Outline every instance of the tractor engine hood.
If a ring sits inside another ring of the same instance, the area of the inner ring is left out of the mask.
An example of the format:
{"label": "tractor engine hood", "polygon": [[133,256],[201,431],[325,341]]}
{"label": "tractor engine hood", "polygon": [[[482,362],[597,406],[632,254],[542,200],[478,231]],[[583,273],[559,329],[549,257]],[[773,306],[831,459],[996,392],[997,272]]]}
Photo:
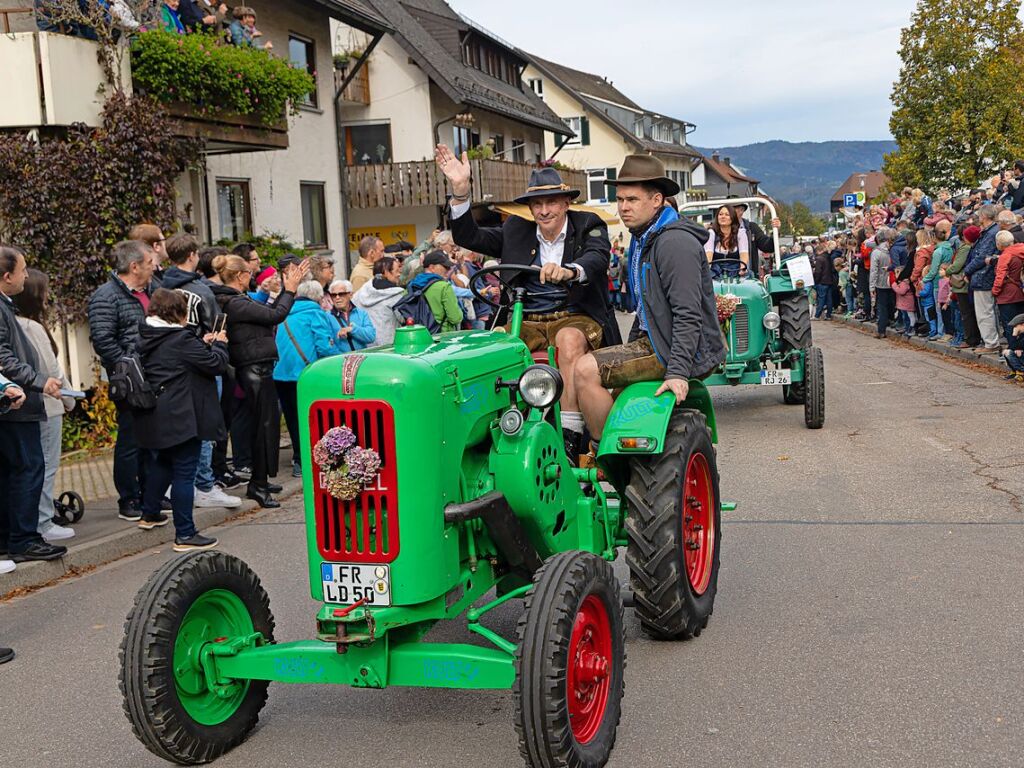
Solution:
{"label": "tractor engine hood", "polygon": [[[389,569],[393,601],[410,604],[438,597],[450,582],[450,569],[458,566],[457,536],[445,536],[444,507],[465,500],[461,467],[465,452],[489,446],[489,428],[509,403],[508,391],[494,387],[497,379],[515,379],[532,360],[522,341],[499,332],[473,331],[451,333],[432,338],[422,327],[399,328],[394,346],[329,357],[307,367],[298,383],[299,419],[312,596],[323,600],[318,573],[325,563],[373,563]],[[359,447],[375,450],[382,460],[378,476],[347,501],[331,494],[327,473],[313,455],[313,447],[329,429],[340,426],[351,428]]]}

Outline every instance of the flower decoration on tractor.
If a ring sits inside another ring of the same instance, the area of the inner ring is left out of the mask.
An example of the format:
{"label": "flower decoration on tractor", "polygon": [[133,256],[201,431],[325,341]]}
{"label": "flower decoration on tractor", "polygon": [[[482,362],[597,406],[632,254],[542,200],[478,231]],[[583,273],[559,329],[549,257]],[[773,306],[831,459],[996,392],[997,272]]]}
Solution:
{"label": "flower decoration on tractor", "polygon": [[717,315],[725,344],[727,349],[729,348],[729,338],[730,334],[731,320],[737,308],[741,303],[741,299],[733,294],[716,294],[716,303]]}
{"label": "flower decoration on tractor", "polygon": [[313,448],[313,458],[324,472],[326,489],[331,496],[339,500],[348,501],[354,499],[368,484],[372,483],[381,467],[381,458],[375,450],[358,446],[353,431],[347,427],[335,427],[328,430]]}

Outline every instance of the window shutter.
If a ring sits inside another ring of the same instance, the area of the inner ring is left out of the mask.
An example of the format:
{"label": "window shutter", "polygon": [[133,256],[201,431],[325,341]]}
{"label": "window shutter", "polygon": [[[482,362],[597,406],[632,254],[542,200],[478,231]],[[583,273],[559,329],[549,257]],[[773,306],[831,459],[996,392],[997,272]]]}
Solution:
{"label": "window shutter", "polygon": [[580,119],[580,141],[581,145],[586,146],[590,144],[590,136],[589,119],[583,115]]}
{"label": "window shutter", "polygon": [[606,179],[609,181],[615,181],[617,178],[617,170],[614,168],[606,168]]}

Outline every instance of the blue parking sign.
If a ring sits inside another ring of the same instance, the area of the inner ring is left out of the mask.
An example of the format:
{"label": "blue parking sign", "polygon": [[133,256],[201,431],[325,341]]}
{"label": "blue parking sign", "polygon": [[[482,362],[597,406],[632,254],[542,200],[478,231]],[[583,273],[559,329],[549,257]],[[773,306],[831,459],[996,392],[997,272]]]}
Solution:
{"label": "blue parking sign", "polygon": [[856,193],[852,194],[844,194],[843,203],[843,207],[850,208],[856,207],[858,204],[858,197]]}

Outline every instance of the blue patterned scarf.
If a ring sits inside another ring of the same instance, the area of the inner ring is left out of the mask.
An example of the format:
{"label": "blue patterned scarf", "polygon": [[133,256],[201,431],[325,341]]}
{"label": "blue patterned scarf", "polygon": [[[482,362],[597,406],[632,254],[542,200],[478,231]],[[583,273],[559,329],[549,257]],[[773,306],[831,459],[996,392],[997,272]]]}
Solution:
{"label": "blue patterned scarf", "polygon": [[643,252],[645,244],[652,233],[679,219],[679,214],[672,208],[666,205],[662,209],[661,213],[639,238],[634,235],[631,239],[628,255],[629,288],[639,320],[641,329],[648,330],[645,307],[642,298],[642,277],[640,267],[640,257]]}

